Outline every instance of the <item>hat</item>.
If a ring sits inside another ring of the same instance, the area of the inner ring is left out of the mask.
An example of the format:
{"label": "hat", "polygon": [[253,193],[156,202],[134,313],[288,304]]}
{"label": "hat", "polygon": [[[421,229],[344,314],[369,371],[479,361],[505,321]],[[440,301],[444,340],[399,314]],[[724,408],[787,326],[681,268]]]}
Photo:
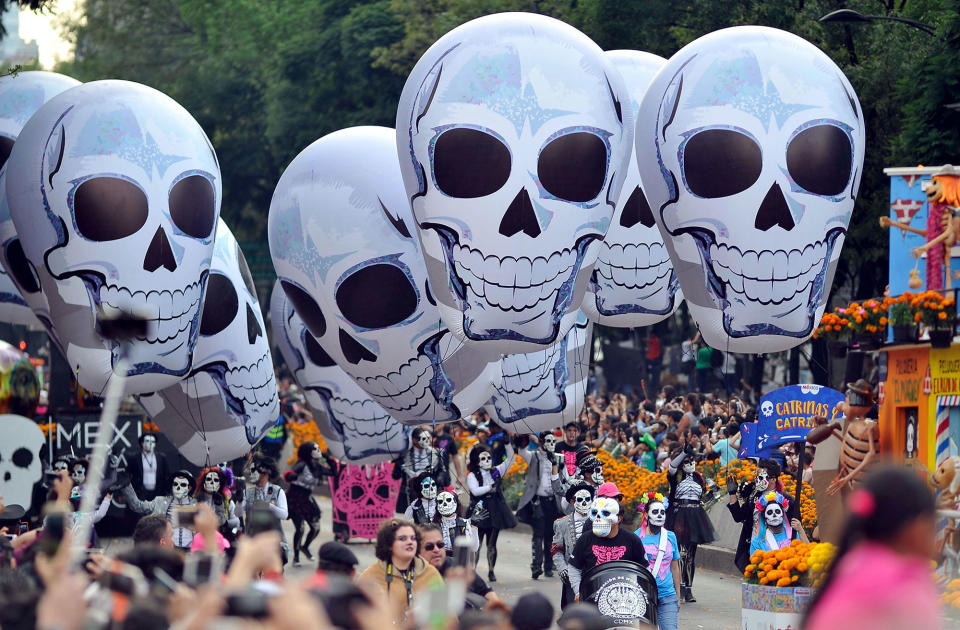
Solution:
{"label": "hat", "polygon": [[568,487],[564,496],[568,503],[573,504],[575,494],[582,490],[588,490],[593,498],[596,496],[596,492],[593,486],[585,483],[578,484],[574,484]]}
{"label": "hat", "polygon": [[616,484],[612,482],[605,482],[598,487],[596,496],[601,497],[616,498],[622,496]]}
{"label": "hat", "polygon": [[648,446],[652,450],[656,450],[657,446],[655,439],[647,432],[640,437],[639,442]]}
{"label": "hat", "polygon": [[547,597],[538,591],[525,594],[519,598],[510,615],[511,625],[517,630],[545,630],[551,627],[554,613],[553,606]]}
{"label": "hat", "polygon": [[872,406],[874,399],[874,395],[873,388],[866,380],[861,378],[855,382],[847,384],[847,395],[850,399],[851,404],[859,406]]}
{"label": "hat", "polygon": [[356,566],[359,562],[355,554],[344,544],[334,541],[329,541],[320,546],[318,553],[318,560],[348,566]]}

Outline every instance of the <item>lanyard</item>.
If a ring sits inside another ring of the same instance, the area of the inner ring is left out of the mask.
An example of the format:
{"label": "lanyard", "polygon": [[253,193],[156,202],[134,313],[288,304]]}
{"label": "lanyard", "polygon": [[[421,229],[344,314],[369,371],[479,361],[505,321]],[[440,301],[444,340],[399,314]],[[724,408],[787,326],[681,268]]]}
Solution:
{"label": "lanyard", "polygon": [[[413,576],[413,562],[411,565],[406,571],[402,570],[397,570],[404,581],[404,585],[406,590],[406,602],[409,607],[412,598]],[[387,564],[386,575],[386,581],[388,594],[390,589],[390,585],[393,579],[393,572],[394,568],[392,562]]]}

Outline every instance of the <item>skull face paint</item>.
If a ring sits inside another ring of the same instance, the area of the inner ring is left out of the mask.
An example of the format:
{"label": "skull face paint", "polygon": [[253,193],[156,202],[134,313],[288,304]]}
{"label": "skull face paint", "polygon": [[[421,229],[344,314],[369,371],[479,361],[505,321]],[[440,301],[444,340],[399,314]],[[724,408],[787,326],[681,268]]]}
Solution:
{"label": "skull face paint", "polygon": [[156,444],[156,439],[153,435],[148,435],[143,437],[141,448],[144,454],[151,454],[154,452]]}
{"label": "skull face paint", "polygon": [[325,355],[343,370],[395,419],[414,425],[455,420],[489,400],[493,384],[499,381],[492,358],[465,347],[441,323],[401,179],[393,131],[378,127],[356,127],[333,132],[310,145],[295,158],[278,181],[269,214],[269,240],[272,259],[284,291]]}
{"label": "skull face paint", "polygon": [[542,445],[544,450],[549,453],[554,453],[556,445],[556,439],[555,435],[551,433],[546,435],[542,441]]}
{"label": "skull face paint", "polygon": [[590,473],[590,480],[596,487],[604,483],[604,480],[602,467],[598,467]]}
{"label": "skull face paint", "polygon": [[[656,160],[651,146],[642,153],[631,151],[631,163],[618,199],[610,228],[603,240],[582,308],[593,321],[605,325],[621,327],[647,326],[662,321],[675,311],[682,300],[679,284],[663,240],[641,186],[636,164],[638,160]],[[652,78],[666,63],[666,59],[649,53],[626,50],[605,52],[620,73],[629,92],[631,105],[635,118],[641,101]]]}
{"label": "skull face paint", "polygon": [[252,467],[246,476],[246,480],[250,483],[254,485],[258,483],[260,478],[260,474],[256,467]]}
{"label": "skull face paint", "polygon": [[590,514],[593,501],[593,496],[591,492],[585,489],[576,492],[574,495],[574,510],[582,516],[586,516]]}
{"label": "skull face paint", "polygon": [[146,334],[130,343],[127,391],[133,393],[151,392],[177,383],[191,368],[221,198],[221,179],[215,153],[199,125],[180,105],[158,91],[135,83],[111,80],[87,83],[57,95],[37,111],[24,128],[14,147],[7,169],[7,201],[27,259],[36,269],[41,267],[57,282],[46,292],[52,321],[80,384],[90,391],[103,392],[120,352],[117,343],[99,335],[94,324],[97,313],[133,312],[150,320]]}
{"label": "skull face paint", "polygon": [[641,105],[636,141],[638,152],[654,146],[658,160],[638,163],[642,185],[667,247],[687,303],[706,344],[734,352],[765,352],[786,350],[807,340],[823,313],[860,182],[864,151],[864,118],[854,90],[838,68],[820,49],[794,35],[769,28],[749,26],[725,29],[703,36],[674,55],[652,83]]}
{"label": "skull face paint", "polygon": [[78,463],[73,465],[70,477],[73,481],[75,486],[79,486],[85,483],[87,469],[85,465]]}
{"label": "skull face paint", "polygon": [[171,492],[174,499],[181,500],[187,497],[190,491],[190,483],[188,479],[183,477],[174,477],[171,488]]}
{"label": "skull face paint", "polygon": [[58,460],[53,463],[52,470],[59,473],[60,472],[69,470],[69,463],[65,460]]}
{"label": "skull face paint", "polygon": [[662,502],[656,501],[652,501],[647,508],[647,517],[650,524],[659,528],[664,525],[666,518],[666,508]]}
{"label": "skull face paint", "polygon": [[437,511],[444,517],[450,517],[455,515],[457,510],[457,503],[456,499],[452,493],[445,491],[437,495]]}
{"label": "skull face paint", "polygon": [[315,444],[311,455],[314,460],[318,460],[322,459],[323,454],[319,444]]}
{"label": "skull face paint", "polygon": [[763,517],[767,526],[773,528],[778,528],[784,523],[784,515],[782,507],[776,503],[770,503],[764,510]]}
{"label": "skull face paint", "polygon": [[606,497],[599,497],[593,501],[590,511],[590,517],[592,521],[592,529],[594,534],[601,537],[607,537],[611,532],[613,527],[618,521],[620,507],[616,500]]}
{"label": "skull face paint", "polygon": [[210,494],[216,493],[220,491],[221,485],[219,474],[212,471],[207,473],[204,479],[204,491]]}
{"label": "skull face paint", "polygon": [[428,500],[432,500],[437,498],[437,486],[435,481],[433,478],[427,477],[421,482],[420,493],[421,497]]}
{"label": "skull face paint", "polygon": [[685,461],[682,466],[682,469],[685,474],[693,474],[696,470],[696,466],[695,462],[691,461]]}
{"label": "skull face paint", "polygon": [[478,465],[481,470],[490,470],[492,467],[492,458],[491,454],[487,452],[479,453],[478,460]]}
{"label": "skull face paint", "polygon": [[406,190],[411,203],[441,318],[466,343],[504,354],[530,353],[558,341],[573,324],[626,172],[631,147],[633,115],[621,78],[596,45],[578,30],[549,17],[522,13],[506,13],[477,18],[444,35],[421,57],[404,86],[397,114],[397,142]]}
{"label": "skull face paint", "polygon": [[423,431],[420,435],[418,441],[418,447],[421,449],[429,449],[432,444],[432,438],[429,432]]}
{"label": "skull face paint", "polygon": [[759,468],[756,473],[755,480],[755,489],[759,492],[763,492],[768,488],[769,484],[769,476],[767,470],[762,468]]}

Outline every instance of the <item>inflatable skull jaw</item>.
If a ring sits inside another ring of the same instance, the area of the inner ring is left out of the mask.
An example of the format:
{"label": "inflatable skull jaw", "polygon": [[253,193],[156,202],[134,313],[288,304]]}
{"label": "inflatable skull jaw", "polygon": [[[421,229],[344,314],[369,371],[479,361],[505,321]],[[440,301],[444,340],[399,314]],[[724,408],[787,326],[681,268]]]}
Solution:
{"label": "inflatable skull jaw", "polygon": [[613,528],[619,521],[620,507],[618,502],[612,498],[604,497],[599,497],[594,500],[590,510],[590,517],[592,521],[592,529],[594,534],[599,537],[608,537],[611,533]]}
{"label": "inflatable skull jaw", "polygon": [[0,425],[3,431],[4,439],[0,441],[0,492],[6,505],[19,505],[28,510],[31,509],[34,485],[42,480],[42,464],[40,456],[45,444],[43,433],[37,424],[30,419],[17,415],[5,414],[0,416]]}
{"label": "inflatable skull jaw", "polygon": [[[601,244],[587,294],[582,307],[593,322],[621,327],[646,326],[662,321],[675,311],[682,299],[678,281],[661,235],[643,191],[637,169],[637,153],[631,150],[630,163],[609,229]],[[628,91],[635,118],[647,87],[654,76],[666,63],[666,59],[649,53],[625,50],[605,52],[606,56],[622,75]],[[654,160],[655,155],[651,146],[639,159]]]}
{"label": "inflatable skull jaw", "polygon": [[[88,299],[61,304],[63,311],[54,315],[54,323],[70,321],[75,329],[85,319],[92,331],[97,313],[135,312],[153,320],[146,336],[129,344],[130,391],[149,391],[175,383],[189,371],[199,328],[200,314],[221,195],[219,167],[209,141],[196,121],[172,99],[148,87],[121,81],[99,81],[80,86],[49,101],[31,120],[15,147],[25,146],[20,157],[29,163],[40,162],[40,182],[35,175],[9,197],[14,221],[34,230],[18,229],[27,257],[35,264],[42,264],[59,283],[69,278],[82,279]],[[95,391],[101,390],[110,371],[97,377],[85,375],[81,365],[81,384]],[[25,206],[46,208],[46,224],[30,223]],[[118,352],[115,342],[96,338],[115,364]]]}
{"label": "inflatable skull jaw", "polygon": [[[462,418],[461,408],[476,409],[489,398],[492,378],[491,358],[465,347],[441,322],[430,287],[397,163],[394,131],[377,127],[359,127],[337,131],[315,142],[297,156],[280,179],[270,210],[270,245],[274,263],[284,291],[325,353],[395,419],[410,424],[451,421]],[[324,199],[322,209],[315,200]]]}
{"label": "inflatable skull jaw", "polygon": [[[446,34],[424,55],[406,83],[398,110],[397,145],[401,148],[401,164],[442,319],[465,342],[506,354],[532,352],[557,341],[573,324],[626,170],[632,136],[632,116],[623,82],[595,44],[578,31],[551,18],[526,14],[501,14],[476,19]],[[478,168],[477,153],[487,156],[485,168]]]}
{"label": "inflatable skull jaw", "polygon": [[761,27],[734,27],[706,35],[676,54],[655,79],[641,105],[638,151],[654,142],[658,162],[638,165],[643,185],[675,267],[686,300],[706,343],[736,352],[765,352],[789,349],[808,338],[823,311],[859,185],[864,149],[864,119],[852,87],[832,61],[814,46],[792,34]]}

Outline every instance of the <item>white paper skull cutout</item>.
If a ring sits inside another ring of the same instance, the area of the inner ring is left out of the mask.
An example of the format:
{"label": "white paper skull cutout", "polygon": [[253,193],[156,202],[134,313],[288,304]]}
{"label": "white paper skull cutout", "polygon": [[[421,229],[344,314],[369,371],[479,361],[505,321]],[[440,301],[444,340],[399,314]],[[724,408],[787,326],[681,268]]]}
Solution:
{"label": "white paper skull cutout", "polygon": [[657,527],[661,527],[664,525],[666,518],[666,508],[662,502],[658,501],[652,501],[647,508],[647,516],[650,524]]}
{"label": "white paper skull cutout", "polygon": [[492,466],[492,455],[488,452],[481,452],[478,457],[478,465],[481,470],[491,470]]}
{"label": "white paper skull cutout", "polygon": [[180,476],[175,476],[172,483],[171,490],[173,498],[177,500],[181,500],[187,497],[190,492],[190,483],[188,479]]}
{"label": "white paper skull cutout", "polygon": [[611,498],[605,497],[597,497],[593,502],[590,511],[590,517],[592,521],[592,529],[594,534],[600,537],[605,537],[609,535],[613,527],[618,521],[620,507],[617,501]]}
{"label": "white paper skull cutout", "polygon": [[[682,302],[682,294],[663,240],[641,186],[636,164],[638,159],[656,160],[654,149],[651,145],[642,155],[631,150],[630,166],[618,199],[610,228],[603,240],[582,308],[592,321],[614,327],[630,327],[651,325],[669,317]],[[667,60],[651,53],[626,50],[618,50],[604,53],[620,73],[630,95],[631,107],[635,118],[647,86]]]}
{"label": "white paper skull cutout", "polygon": [[545,452],[550,453],[554,453],[556,445],[556,437],[553,433],[549,433],[544,436],[542,442],[542,446]]}
{"label": "white paper skull cutout", "polygon": [[755,478],[755,486],[756,490],[761,492],[766,490],[769,484],[769,478],[767,470],[763,468],[759,468],[756,473]]}
{"label": "white paper skull cutout", "polygon": [[770,503],[765,507],[763,514],[764,520],[767,526],[773,528],[778,528],[784,523],[784,513],[782,507],[776,503]]}
{"label": "white paper skull cutout", "polygon": [[178,383],[149,396],[139,397],[141,404],[181,453],[194,464],[201,466],[207,461],[231,460],[245,455],[277,421],[280,411],[272,357],[253,280],[242,252],[231,231],[221,218],[218,223],[199,335],[194,352],[193,367],[188,376]]}
{"label": "white paper skull cutout", "polygon": [[596,44],[576,29],[550,17],[523,13],[503,13],[477,18],[450,31],[431,46],[415,66],[403,89],[397,114],[397,142],[406,190],[413,207],[428,272],[443,322],[466,343],[504,354],[530,353],[560,340],[574,323],[604,234],[608,228],[632,152],[633,116],[622,80]]}
{"label": "white paper skull cutout", "polygon": [[[24,255],[3,194],[4,184],[0,182],[0,291],[0,321],[40,328],[41,322],[31,309],[47,313],[46,301],[40,289],[35,270],[31,268]],[[77,80],[57,73],[37,71],[29,71],[0,77],[0,179],[2,179],[2,169],[22,128],[33,114],[47,101],[54,96],[81,83]]]}
{"label": "white paper skull cutout", "polygon": [[395,419],[412,424],[458,420],[484,403],[490,396],[496,368],[491,359],[463,346],[441,323],[432,296],[401,179],[392,130],[378,127],[358,127],[337,131],[311,144],[292,161],[279,180],[270,208],[269,235],[271,254],[282,285],[297,312],[325,352]]}
{"label": "white paper skull cutout", "polygon": [[437,511],[444,517],[451,517],[456,515],[457,507],[457,501],[454,495],[446,490],[437,495]]}
{"label": "white paper skull cutout", "polygon": [[422,498],[429,500],[437,499],[437,485],[434,479],[430,477],[426,477],[421,483],[420,494]]}
{"label": "white paper skull cutout", "polygon": [[775,352],[791,348],[807,340],[823,313],[859,185],[864,152],[863,116],[857,97],[839,68],[822,51],[795,35],[764,27],[745,26],[726,29],[703,36],[676,53],[653,81],[641,105],[636,140],[638,153],[655,147],[657,159],[638,163],[642,184],[672,260],[691,313],[707,345],[735,352]]}
{"label": "white paper skull cutout", "polygon": [[760,409],[764,416],[769,417],[773,415],[774,410],[774,406],[772,402],[768,400],[766,400],[761,403]]}
{"label": "white paper skull cutout", "polygon": [[42,431],[36,423],[26,417],[10,414],[2,414],[0,418],[0,428],[4,437],[0,442],[0,492],[6,505],[19,505],[29,511],[32,506],[34,485],[42,480],[42,465],[40,457],[45,444],[45,439]]}
{"label": "white paper skull cutout", "polygon": [[350,378],[323,350],[306,328],[301,318],[297,315],[278,281],[274,287],[271,298],[271,316],[274,338],[314,414],[314,418],[326,440],[331,454],[338,459],[345,459],[354,464],[373,464],[392,460],[409,449],[411,429],[401,424],[394,419]]}
{"label": "white paper skull cutout", "polygon": [[514,433],[535,433],[561,426],[577,418],[583,406],[589,369],[593,324],[583,312],[578,312],[576,323],[558,343],[541,350],[525,354],[507,355],[500,360],[501,382],[494,387],[494,394],[485,408],[492,419],[500,426]]}
{"label": "white paper skull cutout", "polygon": [[574,510],[583,517],[589,515],[593,502],[593,494],[587,489],[578,490],[574,495]]}
{"label": "white paper skull cutout", "polygon": [[[47,292],[51,319],[81,385],[92,392],[103,392],[117,356],[117,346],[97,334],[94,324],[98,309],[110,314],[120,311],[135,312],[152,320],[146,337],[130,343],[128,393],[152,391],[174,384],[189,371],[199,328],[200,314],[221,198],[219,169],[213,149],[199,125],[180,105],[156,90],[126,81],[95,81],[64,91],[40,108],[22,130],[7,166],[6,190],[10,211],[27,259],[37,268],[42,266],[57,281],[55,290]],[[78,294],[73,278],[80,278],[84,291]]]}
{"label": "white paper skull cutout", "polygon": [[203,485],[204,491],[210,494],[214,494],[220,491],[221,486],[219,474],[215,471],[210,471],[205,475]]}

